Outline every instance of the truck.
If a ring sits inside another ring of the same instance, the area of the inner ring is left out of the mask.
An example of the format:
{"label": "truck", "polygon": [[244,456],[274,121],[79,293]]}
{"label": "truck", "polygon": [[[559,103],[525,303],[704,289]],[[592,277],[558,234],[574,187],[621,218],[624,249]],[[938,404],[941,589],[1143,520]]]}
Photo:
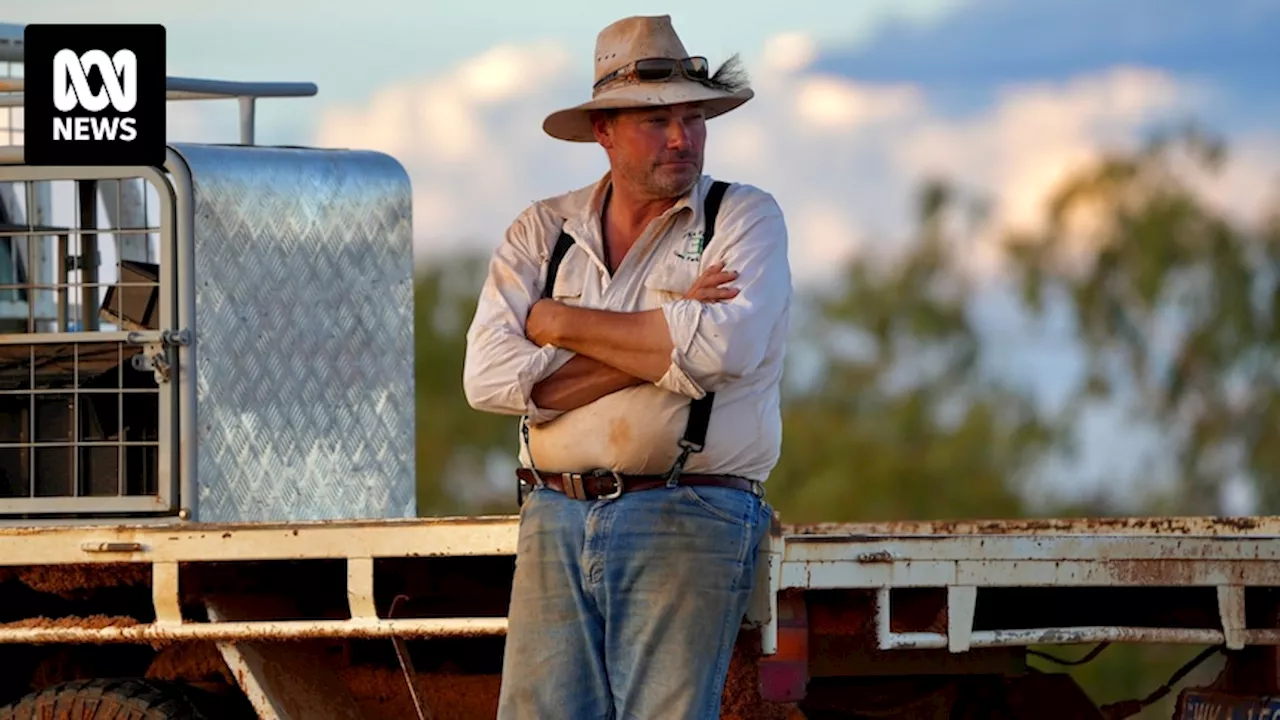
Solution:
{"label": "truck", "polygon": [[[255,103],[264,98],[314,97],[316,85],[168,77],[167,101],[236,100],[242,129],[236,143],[169,142],[163,167],[26,165],[20,136],[0,151],[0,546],[0,720],[142,718],[157,720],[477,719],[494,717],[520,515],[419,517],[415,501],[412,181],[396,158],[368,150],[258,144],[254,138]],[[724,692],[723,719],[901,718],[1090,719],[1136,717],[1177,689],[1174,718],[1280,718],[1280,594],[1280,517],[1140,517],[791,524],[776,515],[759,557],[751,606],[742,624]],[[1100,706],[1066,673],[1037,670],[1031,659],[1071,666],[1094,659],[1110,644],[1184,644],[1205,648],[1151,695]],[[0,61],[21,61],[21,26],[0,26]],[[22,107],[22,79],[0,79],[0,110]],[[1197,687],[1180,687],[1189,671],[1214,657],[1222,669]],[[1064,659],[1053,647],[1092,646],[1080,659]]]}

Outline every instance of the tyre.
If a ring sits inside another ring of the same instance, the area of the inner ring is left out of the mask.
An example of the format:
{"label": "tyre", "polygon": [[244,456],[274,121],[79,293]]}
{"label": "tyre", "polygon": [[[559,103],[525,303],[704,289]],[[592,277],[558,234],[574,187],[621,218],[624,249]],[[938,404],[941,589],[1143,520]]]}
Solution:
{"label": "tyre", "polygon": [[153,681],[135,678],[79,680],[56,684],[28,695],[0,709],[0,720],[43,720],[47,718],[66,720],[219,720],[228,716],[214,709],[217,700],[208,694],[185,684]]}

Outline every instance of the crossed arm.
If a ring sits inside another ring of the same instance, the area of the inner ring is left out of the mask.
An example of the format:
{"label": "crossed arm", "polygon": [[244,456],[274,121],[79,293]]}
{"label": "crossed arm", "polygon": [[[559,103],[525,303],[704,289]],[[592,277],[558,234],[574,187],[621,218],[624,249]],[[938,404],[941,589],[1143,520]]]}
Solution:
{"label": "crossed arm", "polygon": [[759,195],[749,201],[724,207],[722,228],[707,252],[717,263],[709,267],[681,297],[650,311],[627,313],[571,306],[539,298],[538,276],[541,263],[533,238],[546,232],[534,209],[526,212],[514,223],[492,259],[476,313],[468,330],[463,382],[468,404],[479,411],[526,416],[536,425],[616,391],[648,382],[693,399],[749,372],[762,362],[768,349],[767,338],[788,308],[791,290],[785,225],[777,205],[768,197]]}
{"label": "crossed arm", "polygon": [[[575,356],[553,374],[533,386],[532,399],[537,406],[553,410],[564,411],[580,407],[619,390],[646,383],[656,383],[666,374],[673,347],[670,330],[662,310],[625,313],[569,306],[550,300],[539,300],[531,309],[526,324],[527,337],[538,346],[552,345],[576,352]],[[718,302],[735,297],[737,288],[722,286],[737,277],[738,273],[725,270],[722,262],[707,268],[683,297],[702,302]]]}

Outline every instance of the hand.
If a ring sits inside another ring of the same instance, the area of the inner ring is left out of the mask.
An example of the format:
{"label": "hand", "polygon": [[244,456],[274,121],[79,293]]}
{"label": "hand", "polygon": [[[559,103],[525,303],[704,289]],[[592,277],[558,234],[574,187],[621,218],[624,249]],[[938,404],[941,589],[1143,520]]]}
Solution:
{"label": "hand", "polygon": [[737,288],[720,286],[737,278],[739,274],[735,271],[724,271],[724,262],[718,262],[707,268],[696,280],[684,296],[684,298],[706,302],[716,302],[730,299],[736,296],[739,292]]}
{"label": "hand", "polygon": [[558,306],[556,301],[544,298],[539,300],[531,307],[526,320],[526,337],[532,342],[540,347],[553,344],[554,330],[554,323]]}

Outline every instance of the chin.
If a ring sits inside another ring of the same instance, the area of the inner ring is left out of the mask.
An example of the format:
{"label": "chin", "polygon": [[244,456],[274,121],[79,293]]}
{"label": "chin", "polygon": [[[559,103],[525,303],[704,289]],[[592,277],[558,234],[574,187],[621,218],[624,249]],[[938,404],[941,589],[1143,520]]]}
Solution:
{"label": "chin", "polygon": [[700,175],[700,170],[695,166],[664,166],[658,175],[657,184],[674,196],[686,193],[693,187]]}

